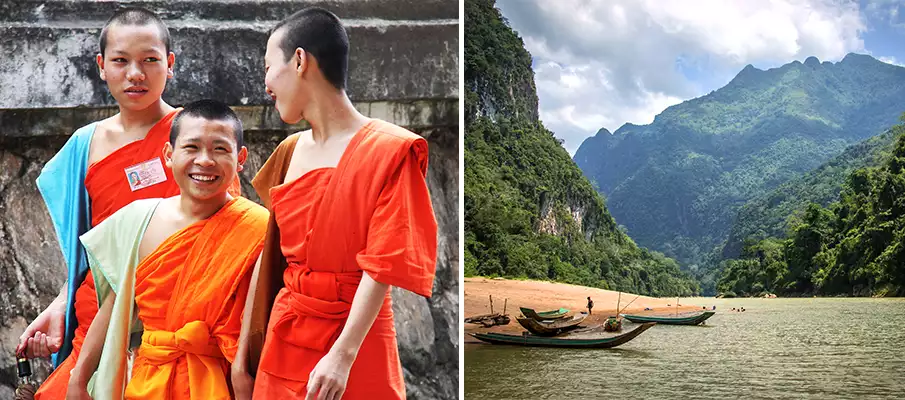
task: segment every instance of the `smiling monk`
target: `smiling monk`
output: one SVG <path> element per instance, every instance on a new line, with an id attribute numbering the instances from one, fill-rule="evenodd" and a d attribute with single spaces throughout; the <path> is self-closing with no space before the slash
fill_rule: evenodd
<path id="1" fill-rule="evenodd" d="M 95 375 L 91 388 L 95 399 L 231 399 L 227 376 L 235 353 L 241 326 L 240 321 L 253 266 L 261 251 L 269 214 L 266 209 L 244 198 L 230 196 L 228 189 L 247 158 L 241 122 L 226 105 L 210 100 L 203 100 L 186 106 L 174 121 L 169 142 L 163 151 L 165 160 L 182 192 L 176 197 L 135 201 L 122 209 L 81 237 L 97 287 L 100 309 L 88 332 L 80 357 L 69 382 L 68 399 L 87 399 L 90 379 Z M 144 331 L 134 362 L 131 379 L 127 376 L 126 357 L 129 333 L 140 329 L 139 322 Z"/>

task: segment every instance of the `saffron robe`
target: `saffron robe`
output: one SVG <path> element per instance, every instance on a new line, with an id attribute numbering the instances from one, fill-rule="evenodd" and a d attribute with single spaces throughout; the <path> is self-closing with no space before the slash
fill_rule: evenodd
<path id="1" fill-rule="evenodd" d="M 152 127 L 143 139 L 125 145 L 89 166 L 88 161 L 91 140 L 99 122 L 95 122 L 77 130 L 58 153 L 44 167 L 37 180 L 38 187 L 50 213 L 68 269 L 66 332 L 61 350 L 53 356 L 55 369 L 41 385 L 35 395 L 36 400 L 65 398 L 70 373 L 76 362 L 87 331 L 98 309 L 94 281 L 85 259 L 84 250 L 78 237 L 100 223 L 122 207 L 138 199 L 169 197 L 180 193 L 170 168 L 165 167 L 162 151 L 169 138 L 172 122 L 181 109 L 177 109 L 165 116 Z M 126 168 L 155 158 L 160 161 L 166 175 L 166 181 L 132 191 L 125 173 Z M 230 193 L 236 196 L 242 195 L 238 177 L 230 187 Z"/>
<path id="2" fill-rule="evenodd" d="M 94 399 L 148 398 L 161 399 L 229 399 L 228 372 L 236 351 L 244 306 L 252 269 L 260 253 L 267 224 L 268 210 L 238 196 L 211 217 L 182 229 L 168 238 L 152 253 L 138 262 L 138 249 L 148 223 L 161 199 L 140 200 L 128 205 L 82 237 L 98 290 L 98 301 L 102 302 L 112 292 L 117 294 L 98 369 L 89 386 Z M 125 375 L 128 338 L 139 320 L 145 329 L 136 355 L 130 380 Z"/>
<path id="3" fill-rule="evenodd" d="M 288 137 L 262 168 L 253 183 L 264 204 L 271 208 L 273 221 L 268 232 L 268 240 L 277 235 L 282 257 L 268 254 L 274 248 L 266 246 L 258 281 L 265 285 L 273 279 L 264 274 L 282 273 L 284 286 L 275 297 L 256 374 L 254 399 L 301 398 L 305 396 L 308 377 L 314 367 L 332 346 L 343 328 L 362 274 L 367 273 L 376 281 L 404 288 L 426 297 L 431 295 L 436 261 L 437 227 L 425 179 L 428 155 L 426 140 L 390 123 L 374 120 L 354 135 L 336 168 L 316 169 L 291 182 L 282 182 L 299 134 Z M 375 321 L 366 336 L 351 370 L 344 398 L 405 398 L 405 389 L 397 347 L 389 290 Z M 263 310 L 256 297 L 252 316 Z M 260 327 L 252 325 L 252 332 L 260 332 Z M 269 261 L 276 265 L 262 265 Z"/>

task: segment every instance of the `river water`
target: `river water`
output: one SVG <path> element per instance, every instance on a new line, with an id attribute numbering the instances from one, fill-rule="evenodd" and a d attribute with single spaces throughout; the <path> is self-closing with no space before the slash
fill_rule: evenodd
<path id="1" fill-rule="evenodd" d="M 470 399 L 762 399 L 905 399 L 905 299 L 825 298 L 797 299 L 729 299 L 695 298 L 681 300 L 681 304 L 717 305 L 717 313 L 702 326 L 655 326 L 628 343 L 612 349 L 586 350 L 537 348 L 468 343 L 465 348 L 465 396 Z M 729 311 L 734 307 L 745 307 L 745 312 Z M 637 325 L 628 323 L 625 332 Z"/>

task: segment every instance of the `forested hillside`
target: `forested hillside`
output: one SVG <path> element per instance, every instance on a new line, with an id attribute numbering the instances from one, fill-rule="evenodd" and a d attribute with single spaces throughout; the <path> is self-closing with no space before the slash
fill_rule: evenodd
<path id="1" fill-rule="evenodd" d="M 627 124 L 611 134 L 603 129 L 581 145 L 574 157 L 577 164 L 606 197 L 608 206 L 614 217 L 640 245 L 663 252 L 693 270 L 706 264 L 710 254 L 720 258 L 723 243 L 729 236 L 731 227 L 743 205 L 816 168 L 842 153 L 844 149 L 882 132 L 895 123 L 905 107 L 905 68 L 883 63 L 867 55 L 850 54 L 838 63 L 822 62 L 811 56 L 803 63 L 797 61 L 766 71 L 748 65 L 726 86 L 709 94 L 668 108 L 646 126 Z M 788 208 L 782 208 L 763 220 L 753 221 L 745 214 L 738 234 L 757 233 L 761 229 L 772 232 L 783 223 L 777 220 Z M 832 197 L 832 191 L 814 187 L 816 202 Z M 744 237 L 734 237 L 736 254 Z M 789 210 L 799 205 L 790 199 Z"/>
<path id="2" fill-rule="evenodd" d="M 889 134 L 896 140 L 892 151 L 881 166 L 856 169 L 846 177 L 840 199 L 826 207 L 811 202 L 801 216 L 794 221 L 787 238 L 769 238 L 746 244 L 740 259 L 724 260 L 722 275 L 718 283 L 718 290 L 729 295 L 759 295 L 765 292 L 792 295 L 905 296 L 905 125 L 896 125 Z"/>
<path id="3" fill-rule="evenodd" d="M 622 231 L 608 211 L 604 201 L 551 132 L 538 120 L 537 101 L 530 55 L 519 37 L 505 22 L 491 0 L 465 0 L 465 94 L 466 98 L 465 173 L 465 271 L 467 275 L 501 276 L 519 278 L 546 279 L 657 296 L 689 295 L 698 293 L 699 287 L 672 259 L 640 247 Z"/>

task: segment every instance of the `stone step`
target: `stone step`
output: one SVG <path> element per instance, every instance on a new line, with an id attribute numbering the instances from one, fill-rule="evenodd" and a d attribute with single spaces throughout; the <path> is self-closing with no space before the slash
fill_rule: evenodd
<path id="1" fill-rule="evenodd" d="M 124 5 L 144 7 L 156 13 L 168 23 L 172 20 L 198 19 L 227 21 L 242 20 L 259 21 L 280 20 L 307 6 L 320 6 L 331 10 L 343 19 L 429 20 L 434 19 L 457 19 L 459 14 L 458 0 L 386 0 L 382 1 L 362 0 L 328 1 L 278 1 L 272 0 L 256 1 L 216 0 L 190 1 L 180 0 L 178 1 L 130 1 Z M 0 22 L 38 22 L 78 20 L 87 21 L 100 21 L 102 25 L 120 5 L 114 1 L 62 0 L 39 1 L 31 0 L 4 0 L 0 5 Z"/>
<path id="2" fill-rule="evenodd" d="M 0 108 L 9 109 L 114 105 L 104 82 L 100 80 L 95 62 L 101 25 L 74 21 L 56 21 L 52 23 L 13 22 L 0 23 L 0 50 L 5 56 L 0 63 Z M 458 98 L 458 21 L 376 22 L 372 20 L 352 20 L 348 28 L 351 46 L 348 85 L 349 96 L 356 102 Z M 263 88 L 263 59 L 268 31 L 277 21 L 201 21 L 175 21 L 170 28 L 176 57 L 175 78 L 169 81 L 165 99 L 177 104 L 184 104 L 200 98 L 213 98 L 235 105 L 262 105 L 272 103 Z"/>
<path id="3" fill-rule="evenodd" d="M 109 106 L 103 107 L 49 108 L 15 109 L 0 109 L 0 138 L 54 136 L 67 136 L 79 128 L 92 122 L 107 118 L 119 112 L 118 107 Z M 396 101 L 355 102 L 355 106 L 363 115 L 384 120 L 417 132 L 423 132 L 435 129 L 458 130 L 458 99 L 432 99 L 403 102 Z M 283 123 L 274 107 L 270 105 L 231 106 L 242 121 L 244 130 L 248 134 L 277 131 L 293 132 L 311 128 L 304 120 L 295 126 Z M 184 105 L 170 101 L 170 105 L 179 106 Z"/>

